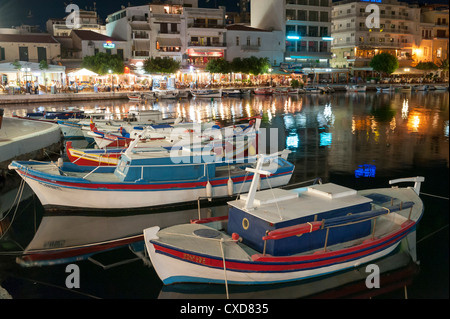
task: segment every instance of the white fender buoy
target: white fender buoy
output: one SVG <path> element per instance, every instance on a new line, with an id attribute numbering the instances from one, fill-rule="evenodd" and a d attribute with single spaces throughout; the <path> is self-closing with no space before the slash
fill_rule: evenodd
<path id="1" fill-rule="evenodd" d="M 208 201 L 212 201 L 212 186 L 210 182 L 208 181 L 206 185 L 206 192 L 208 200 Z"/>
<path id="2" fill-rule="evenodd" d="M 233 182 L 230 176 L 227 183 L 227 185 L 228 195 L 231 196 L 233 195 L 234 191 L 234 187 Z"/>
<path id="3" fill-rule="evenodd" d="M 57 166 L 60 167 L 64 166 L 63 165 L 63 158 L 58 158 L 57 162 Z"/>

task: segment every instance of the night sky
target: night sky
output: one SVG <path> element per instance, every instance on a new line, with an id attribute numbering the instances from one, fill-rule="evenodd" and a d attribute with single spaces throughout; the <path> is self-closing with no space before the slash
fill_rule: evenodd
<path id="1" fill-rule="evenodd" d="M 70 3 L 70 0 L 0 0 L 0 27 L 6 27 L 17 26 L 22 24 L 35 25 L 40 25 L 45 32 L 45 22 L 50 18 L 62 18 L 66 15 L 65 10 L 66 4 Z M 73 0 L 73 3 L 78 5 L 82 9 L 88 8 L 93 8 L 93 3 L 96 2 L 97 11 L 102 19 L 104 20 L 108 14 L 120 10 L 121 5 L 128 6 L 128 2 L 132 5 L 141 5 L 149 3 L 149 0 Z M 222 5 L 227 7 L 227 11 L 237 11 L 237 6 L 238 0 L 199 0 L 199 6 L 204 7 L 212 7 Z M 448 0 L 429 0 L 423 2 L 434 3 L 448 3 Z"/>

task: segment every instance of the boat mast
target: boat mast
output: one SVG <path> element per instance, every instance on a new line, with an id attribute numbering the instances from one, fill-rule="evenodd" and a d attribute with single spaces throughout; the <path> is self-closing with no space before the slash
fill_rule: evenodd
<path id="1" fill-rule="evenodd" d="M 257 159 L 256 167 L 254 168 L 246 168 L 246 171 L 255 173 L 254 174 L 253 179 L 248 192 L 244 208 L 247 210 L 251 210 L 254 208 L 253 205 L 254 200 L 257 188 L 258 188 L 259 183 L 261 174 L 266 175 L 271 175 L 272 173 L 268 171 L 262 170 L 261 169 L 265 159 L 268 158 L 272 157 L 272 155 L 267 156 L 261 155 L 257 155 L 258 161 Z"/>

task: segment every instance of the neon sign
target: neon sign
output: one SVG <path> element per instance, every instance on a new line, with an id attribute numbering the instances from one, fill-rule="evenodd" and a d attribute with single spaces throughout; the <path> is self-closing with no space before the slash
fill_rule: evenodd
<path id="1" fill-rule="evenodd" d="M 115 48 L 115 44 L 113 43 L 111 42 L 113 41 L 107 40 L 109 41 L 105 41 L 107 42 L 103 44 L 103 47 L 107 49 L 113 49 Z"/>
<path id="2" fill-rule="evenodd" d="M 365 2 L 378 3 L 382 3 L 382 0 L 360 0 L 361 2 Z"/>

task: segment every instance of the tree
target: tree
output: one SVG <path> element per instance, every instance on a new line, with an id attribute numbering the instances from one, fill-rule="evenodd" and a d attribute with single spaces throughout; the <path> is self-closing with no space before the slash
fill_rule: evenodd
<path id="1" fill-rule="evenodd" d="M 394 55 L 387 53 L 381 53 L 376 55 L 375 55 L 370 62 L 370 67 L 371 67 L 376 71 L 381 73 L 385 73 L 388 75 L 392 74 L 399 66 L 399 64 L 398 60 Z"/>
<path id="2" fill-rule="evenodd" d="M 174 59 L 167 57 L 163 57 L 165 58 L 149 58 L 144 61 L 144 67 L 143 65 L 144 70 L 148 73 L 169 73 L 167 74 L 175 73 L 179 70 L 181 65 L 180 62 L 174 60 Z"/>
<path id="3" fill-rule="evenodd" d="M 93 56 L 85 56 L 82 62 L 82 67 L 92 71 L 98 74 L 103 75 L 109 74 L 109 69 L 115 74 L 123 74 L 125 66 L 123 62 L 122 57 L 118 55 L 112 55 L 102 52 L 100 52 Z"/>
<path id="4" fill-rule="evenodd" d="M 414 67 L 417 69 L 425 71 L 424 78 L 427 78 L 432 79 L 433 77 L 433 73 L 430 71 L 435 71 L 439 68 L 435 63 L 431 62 L 420 62 Z"/>
<path id="5" fill-rule="evenodd" d="M 231 71 L 237 73 L 254 74 L 252 75 L 266 74 L 271 66 L 269 60 L 266 58 L 259 58 L 252 56 L 251 57 L 242 59 L 238 58 L 233 59 L 231 63 Z"/>
<path id="6" fill-rule="evenodd" d="M 231 63 L 222 58 L 218 59 L 214 59 L 209 61 L 206 66 L 205 70 L 209 72 L 215 74 L 213 73 L 227 74 L 231 72 L 232 71 L 231 67 Z"/>

